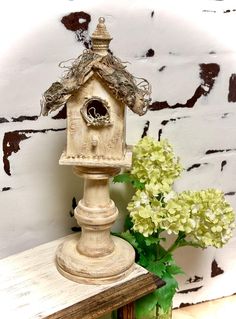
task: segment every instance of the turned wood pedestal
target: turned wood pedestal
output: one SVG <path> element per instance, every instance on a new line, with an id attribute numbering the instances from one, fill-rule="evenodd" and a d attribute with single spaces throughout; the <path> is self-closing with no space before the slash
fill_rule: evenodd
<path id="1" fill-rule="evenodd" d="M 134 319 L 134 314 L 133 301 L 153 291 L 164 284 L 162 280 L 149 273 L 143 268 L 135 264 L 128 276 L 114 283 L 101 285 L 92 285 L 80 284 L 67 279 L 60 275 L 56 269 L 55 260 L 55 251 L 59 245 L 66 241 L 75 239 L 78 235 L 70 235 L 70 236 L 53 241 L 4 259 L 0 260 L 0 289 L 1 311 L 1 318 L 12 319 L 40 319 L 44 318 L 51 319 L 88 319 L 99 318 L 105 314 L 109 313 L 113 310 L 118 309 L 118 319 Z"/>
<path id="2" fill-rule="evenodd" d="M 133 248 L 128 242 L 118 237 L 110 236 L 110 230 L 118 215 L 118 211 L 114 203 L 110 198 L 109 193 L 109 178 L 119 173 L 120 168 L 114 167 L 90 167 L 74 166 L 74 173 L 84 179 L 84 194 L 75 210 L 75 217 L 82 230 L 78 236 L 68 239 L 59 246 L 56 255 L 57 267 L 60 273 L 67 278 L 80 283 L 95 284 L 102 284 L 116 281 L 128 275 L 132 270 L 134 265 L 135 253 Z"/>

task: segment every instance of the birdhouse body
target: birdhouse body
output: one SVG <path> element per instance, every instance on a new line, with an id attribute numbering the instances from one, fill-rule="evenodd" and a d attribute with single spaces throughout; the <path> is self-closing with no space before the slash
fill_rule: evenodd
<path id="1" fill-rule="evenodd" d="M 81 162 L 91 161 L 96 162 L 97 166 L 103 166 L 103 162 L 111 160 L 116 161 L 122 161 L 125 157 L 125 105 L 116 98 L 109 89 L 105 82 L 100 79 L 95 73 L 88 78 L 85 84 L 71 96 L 67 102 L 67 146 L 64 155 L 64 164 L 67 158 L 69 163 L 74 160 Z"/>
<path id="2" fill-rule="evenodd" d="M 141 115 L 145 114 L 150 101 L 150 85 L 146 80 L 142 79 L 138 83 L 135 77 L 126 70 L 126 65 L 113 55 L 109 50 L 109 44 L 112 39 L 108 32 L 104 23 L 104 19 L 100 19 L 96 29 L 92 35 L 92 48 L 83 52 L 73 63 L 60 82 L 54 82 L 48 90 L 44 93 L 42 103 L 42 110 L 43 116 L 66 104 L 67 106 L 67 143 L 66 148 L 58 162 L 62 165 L 69 165 L 87 167 L 121 167 L 130 168 L 131 164 L 132 154 L 130 150 L 126 148 L 125 135 L 125 110 L 127 106 L 135 113 Z"/>

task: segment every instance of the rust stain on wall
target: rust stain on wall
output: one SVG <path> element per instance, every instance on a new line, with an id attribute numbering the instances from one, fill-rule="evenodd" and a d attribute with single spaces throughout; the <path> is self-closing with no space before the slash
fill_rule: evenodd
<path id="1" fill-rule="evenodd" d="M 206 64 L 203 63 L 199 65 L 200 69 L 200 71 L 199 76 L 202 81 L 201 85 L 199 85 L 195 91 L 194 95 L 188 99 L 186 103 L 182 104 L 183 103 L 177 103 L 174 105 L 169 105 L 167 101 L 156 101 L 151 104 L 149 108 L 151 110 L 159 110 L 167 108 L 190 108 L 194 107 L 194 106 L 199 98 L 203 96 L 207 96 L 209 94 L 213 87 L 215 82 L 215 79 L 218 75 L 220 71 L 220 67 L 218 64 L 214 63 L 210 63 Z"/>
<path id="2" fill-rule="evenodd" d="M 65 128 L 60 128 L 62 129 L 52 129 L 32 130 L 20 130 L 8 132 L 5 133 L 3 139 L 3 147 L 2 145 L 3 151 L 3 160 L 4 170 L 7 175 L 11 176 L 10 165 L 9 157 L 13 154 L 11 153 L 17 153 L 20 149 L 20 142 L 30 138 L 32 136 L 28 136 L 29 134 L 40 133 L 45 133 L 49 131 L 58 131 L 65 130 Z"/>

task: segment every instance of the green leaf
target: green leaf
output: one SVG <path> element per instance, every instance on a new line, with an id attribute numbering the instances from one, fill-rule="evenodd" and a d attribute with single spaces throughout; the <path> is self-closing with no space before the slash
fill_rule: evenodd
<path id="1" fill-rule="evenodd" d="M 146 245 L 149 246 L 155 244 L 155 245 L 159 244 L 160 240 L 160 238 L 155 238 L 157 237 L 148 236 L 150 237 L 146 237 L 145 240 Z"/>
<path id="2" fill-rule="evenodd" d="M 181 267 L 178 266 L 174 264 L 170 265 L 169 264 L 166 268 L 168 273 L 172 275 L 183 274 L 184 274 L 184 272 Z"/>
<path id="3" fill-rule="evenodd" d="M 131 230 L 133 226 L 133 223 L 131 218 L 130 215 L 127 215 L 125 219 L 124 225 L 124 229 L 127 230 Z"/>
<path id="4" fill-rule="evenodd" d="M 146 237 L 145 237 L 141 234 L 139 232 L 135 232 L 133 233 L 138 243 L 141 250 L 141 253 L 144 254 L 149 261 L 154 261 L 156 258 L 156 245 L 153 245 L 147 246 L 146 241 Z"/>
<path id="5" fill-rule="evenodd" d="M 139 253 L 139 257 L 138 264 L 147 269 L 148 263 L 149 265 L 149 261 L 148 259 L 145 255 L 141 253 L 140 255 Z"/>
<path id="6" fill-rule="evenodd" d="M 120 235 L 119 236 L 129 242 L 136 250 L 141 252 L 139 245 L 139 244 L 136 239 L 134 235 L 128 230 L 127 231 L 120 233 Z"/>
<path id="7" fill-rule="evenodd" d="M 167 252 L 167 250 L 166 250 L 159 244 L 157 247 L 157 260 L 162 261 L 162 262 L 171 260 L 172 256 L 172 255 Z"/>
<path id="8" fill-rule="evenodd" d="M 156 261 L 152 262 L 149 262 L 147 266 L 146 267 L 147 270 L 155 274 L 156 275 L 161 278 L 163 277 L 163 272 L 164 274 L 166 270 L 166 266 L 163 263 Z"/>
<path id="9" fill-rule="evenodd" d="M 166 273 L 163 274 L 161 279 L 162 279 L 165 281 L 166 285 L 156 290 L 154 293 L 157 298 L 158 304 L 163 310 L 164 312 L 168 311 L 168 310 L 172 305 L 173 298 L 176 292 L 177 287 L 178 289 L 178 284 L 175 278 L 166 272 Z"/>
<path id="10" fill-rule="evenodd" d="M 133 180 L 131 175 L 129 174 L 131 173 L 122 173 L 124 174 L 120 174 L 114 177 L 113 180 L 114 183 L 131 183 L 132 181 Z"/>
<path id="11" fill-rule="evenodd" d="M 133 178 L 131 182 L 134 188 L 142 190 L 145 188 L 145 184 L 136 179 Z"/>
<path id="12" fill-rule="evenodd" d="M 114 177 L 113 180 L 114 183 L 121 183 L 132 184 L 132 185 L 135 189 L 139 189 L 143 190 L 145 186 L 145 184 L 141 182 L 132 175 L 133 174 L 127 173 L 122 173 L 124 174 L 120 174 Z"/>
<path id="13" fill-rule="evenodd" d="M 149 294 L 141 298 L 135 302 L 135 318 L 138 319 L 144 319 L 148 317 L 150 318 L 150 313 L 156 305 L 157 303 L 157 298 L 154 293 Z"/>

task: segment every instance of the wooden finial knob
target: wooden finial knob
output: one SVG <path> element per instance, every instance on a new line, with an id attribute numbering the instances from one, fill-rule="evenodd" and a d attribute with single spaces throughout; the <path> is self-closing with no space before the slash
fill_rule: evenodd
<path id="1" fill-rule="evenodd" d="M 92 50 L 97 53 L 102 55 L 106 55 L 109 48 L 109 44 L 112 39 L 112 38 L 106 28 L 105 22 L 105 18 L 103 17 L 99 17 L 98 22 L 98 24 L 95 31 L 93 33 L 91 37 L 92 41 Z"/>
<path id="2" fill-rule="evenodd" d="M 101 17 L 98 19 L 99 23 L 105 23 L 105 18 L 103 17 Z"/>

